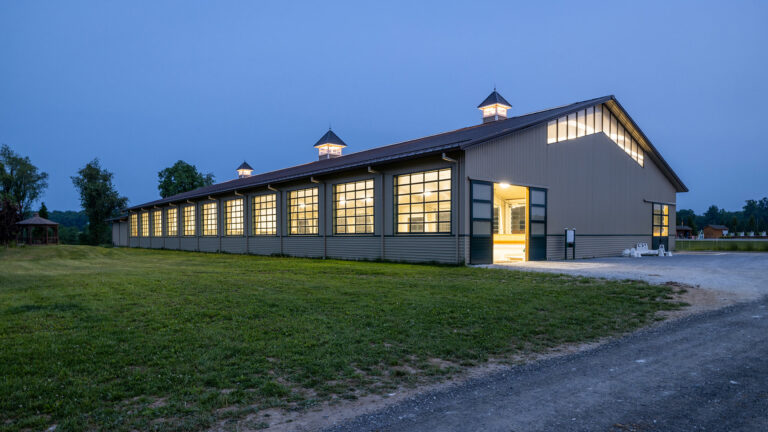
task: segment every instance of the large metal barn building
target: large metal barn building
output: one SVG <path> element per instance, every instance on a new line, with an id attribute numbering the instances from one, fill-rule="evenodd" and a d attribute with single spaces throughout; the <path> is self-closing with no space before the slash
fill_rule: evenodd
<path id="1" fill-rule="evenodd" d="M 315 145 L 320 159 L 310 163 L 256 175 L 246 162 L 237 169 L 239 178 L 129 208 L 127 215 L 113 220 L 113 243 L 118 246 L 175 249 L 194 251 L 421 262 L 467 263 L 471 264 L 565 258 L 565 228 L 575 229 L 575 258 L 614 256 L 639 242 L 674 249 L 676 193 L 688 191 L 686 187 L 614 96 L 607 96 L 507 119 L 510 104 L 495 90 L 478 107 L 482 113 L 481 124 L 418 139 L 343 155 L 346 144 L 330 129 Z"/>

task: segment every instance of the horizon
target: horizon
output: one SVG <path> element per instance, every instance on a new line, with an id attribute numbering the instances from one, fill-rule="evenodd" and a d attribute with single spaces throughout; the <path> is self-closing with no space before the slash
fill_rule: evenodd
<path id="1" fill-rule="evenodd" d="M 495 87 L 513 106 L 512 117 L 613 93 L 691 192 L 678 194 L 676 209 L 692 209 L 700 215 L 712 204 L 729 211 L 740 211 L 746 200 L 768 196 L 767 147 L 761 145 L 760 125 L 767 113 L 762 102 L 768 95 L 768 85 L 761 76 L 768 62 L 760 53 L 768 40 L 768 30 L 759 21 L 768 11 L 768 4 L 746 2 L 727 5 L 707 1 L 696 8 L 655 2 L 636 6 L 616 4 L 587 8 L 574 5 L 442 5 L 394 3 L 373 5 L 347 4 L 294 6 L 239 3 L 168 2 L 135 9 L 127 5 L 76 2 L 39 8 L 24 2 L 0 5 L 0 55 L 6 60 L 0 74 L 0 140 L 49 175 L 49 187 L 35 206 L 44 201 L 49 210 L 79 210 L 79 198 L 69 177 L 95 157 L 113 174 L 115 187 L 133 205 L 158 199 L 157 172 L 181 159 L 215 175 L 217 183 L 235 179 L 235 169 L 244 159 L 260 173 L 316 161 L 313 144 L 332 125 L 350 153 L 479 124 L 480 114 L 476 107 Z"/>

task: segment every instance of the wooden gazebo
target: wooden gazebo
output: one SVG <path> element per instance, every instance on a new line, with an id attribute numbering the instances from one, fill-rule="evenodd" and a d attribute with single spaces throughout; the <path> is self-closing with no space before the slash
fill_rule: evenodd
<path id="1" fill-rule="evenodd" d="M 17 243 L 24 243 L 29 245 L 40 244 L 58 244 L 58 228 L 59 224 L 50 220 L 40 217 L 38 213 L 35 213 L 33 217 L 19 222 L 17 224 L 20 228 L 17 240 Z M 38 236 L 35 236 L 35 228 L 39 228 L 45 233 Z M 50 234 L 50 229 L 53 229 L 53 235 Z"/>

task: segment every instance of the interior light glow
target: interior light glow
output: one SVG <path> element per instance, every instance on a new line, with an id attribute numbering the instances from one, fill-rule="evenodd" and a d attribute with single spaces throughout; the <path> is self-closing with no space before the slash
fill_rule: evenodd
<path id="1" fill-rule="evenodd" d="M 510 187 L 511 185 L 508 183 L 500 183 L 498 184 L 501 189 L 505 189 Z"/>

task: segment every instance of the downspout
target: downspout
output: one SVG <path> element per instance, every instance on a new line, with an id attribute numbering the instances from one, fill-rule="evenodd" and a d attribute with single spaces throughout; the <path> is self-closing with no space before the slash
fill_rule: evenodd
<path id="1" fill-rule="evenodd" d="M 322 185 L 323 211 L 323 222 L 322 226 L 323 230 L 323 259 L 327 259 L 327 226 L 328 220 L 326 200 L 327 199 L 326 182 L 317 180 L 313 177 L 310 177 L 310 181 L 313 183 Z"/>
<path id="2" fill-rule="evenodd" d="M 379 228 L 380 246 L 380 259 L 383 261 L 385 258 L 385 247 L 384 224 L 384 219 L 383 215 L 385 211 L 385 196 L 384 192 L 385 188 L 385 177 L 383 172 L 377 171 L 370 166 L 368 166 L 368 173 L 380 173 L 381 184 L 380 197 L 381 195 L 380 204 Z"/>
<path id="3" fill-rule="evenodd" d="M 458 160 L 448 157 L 446 153 L 442 153 L 441 158 L 445 161 L 452 163 L 456 165 L 457 176 L 457 191 L 457 218 L 456 216 L 457 224 L 455 236 L 456 240 L 456 264 L 460 264 L 460 246 L 461 214 L 462 207 L 461 204 L 461 191 L 462 187 L 461 182 L 461 164 L 458 163 Z"/>

